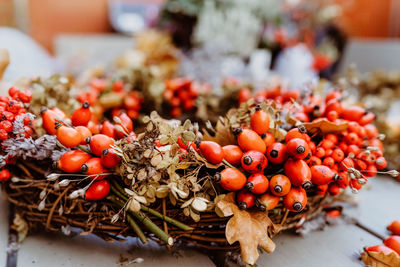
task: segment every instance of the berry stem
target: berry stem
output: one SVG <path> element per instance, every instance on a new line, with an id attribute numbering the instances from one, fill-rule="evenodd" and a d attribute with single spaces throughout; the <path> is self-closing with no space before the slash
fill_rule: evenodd
<path id="1" fill-rule="evenodd" d="M 226 165 L 231 168 L 238 169 L 232 165 L 224 159 L 221 161 Z"/>
<path id="2" fill-rule="evenodd" d="M 89 154 L 92 154 L 92 152 L 83 146 L 82 145 L 78 145 L 77 148 Z"/>

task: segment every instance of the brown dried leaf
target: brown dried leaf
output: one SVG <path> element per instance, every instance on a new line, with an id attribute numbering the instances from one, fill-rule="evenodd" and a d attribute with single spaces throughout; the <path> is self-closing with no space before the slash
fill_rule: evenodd
<path id="1" fill-rule="evenodd" d="M 210 135 L 210 134 L 205 128 L 203 131 L 203 140 L 206 141 L 212 141 L 216 142 L 222 146 L 228 145 L 231 144 L 236 144 L 236 139 L 234 135 L 233 134 L 227 119 L 224 120 L 224 122 L 220 119 L 219 119 L 216 125 L 215 130 L 215 136 Z"/>
<path id="2" fill-rule="evenodd" d="M 284 129 L 278 128 L 270 128 L 268 131 L 273 135 L 275 139 L 279 141 L 284 140 L 287 133 Z"/>
<path id="3" fill-rule="evenodd" d="M 326 119 L 322 119 L 315 122 L 307 123 L 302 124 L 306 127 L 308 133 L 312 135 L 318 133 L 324 134 L 338 132 L 344 131 L 348 128 L 348 123 L 345 122 L 341 123 L 333 123 Z"/>
<path id="4" fill-rule="evenodd" d="M 398 254 L 394 253 L 392 253 L 388 255 L 386 255 L 382 252 L 368 252 L 366 251 L 361 254 L 362 261 L 368 266 L 375 267 L 391 267 L 400 266 L 400 258 Z"/>
<path id="5" fill-rule="evenodd" d="M 224 215 L 225 217 L 233 215 L 233 217 L 228 221 L 225 232 L 226 238 L 229 244 L 239 241 L 241 248 L 241 252 L 243 261 L 248 264 L 255 264 L 259 256 L 258 249 L 258 245 L 267 252 L 271 253 L 275 250 L 275 245 L 268 235 L 268 228 L 273 226 L 272 221 L 268 218 L 268 214 L 265 212 L 240 210 L 235 202 L 235 193 L 229 193 L 222 200 L 217 203 L 217 206 Z"/>

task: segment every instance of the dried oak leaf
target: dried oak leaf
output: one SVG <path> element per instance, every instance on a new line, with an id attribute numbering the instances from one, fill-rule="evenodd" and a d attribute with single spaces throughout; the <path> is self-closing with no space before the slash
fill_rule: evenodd
<path id="1" fill-rule="evenodd" d="M 245 263 L 253 265 L 257 260 L 259 256 L 258 247 L 259 246 L 267 252 L 272 253 L 275 248 L 275 244 L 268 235 L 268 228 L 273 227 L 273 223 L 268 217 L 266 212 L 240 210 L 235 202 L 235 193 L 230 193 L 217 203 L 217 207 L 221 210 L 225 217 L 233 215 L 227 223 L 225 233 L 227 241 L 231 244 L 238 240 L 240 242 L 242 259 Z"/>
<path id="2" fill-rule="evenodd" d="M 236 144 L 236 139 L 234 135 L 233 134 L 227 119 L 224 119 L 220 118 L 217 123 L 215 127 L 215 133 L 216 134 L 212 135 L 205 129 L 203 129 L 203 140 L 206 141 L 213 141 L 223 146 L 231 144 Z"/>
<path id="3" fill-rule="evenodd" d="M 326 119 L 322 119 L 317 121 L 309 123 L 305 123 L 303 124 L 306 128 L 308 133 L 312 135 L 317 133 L 324 134 L 338 132 L 344 131 L 348 128 L 348 124 L 347 122 L 337 123 L 330 122 L 330 121 Z"/>
<path id="4" fill-rule="evenodd" d="M 361 254 L 361 258 L 365 265 L 373 267 L 391 267 L 400 266 L 400 257 L 396 253 L 392 253 L 388 255 L 387 255 L 382 252 L 371 252 L 373 251 L 368 252 L 366 251 Z"/>

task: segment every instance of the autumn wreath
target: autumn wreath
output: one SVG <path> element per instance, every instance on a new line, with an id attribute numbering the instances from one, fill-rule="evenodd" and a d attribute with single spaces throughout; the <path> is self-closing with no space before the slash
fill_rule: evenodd
<path id="1" fill-rule="evenodd" d="M 279 232 L 296 226 L 318 214 L 332 198 L 348 187 L 356 192 L 380 169 L 386 168 L 386 161 L 382 154 L 381 136 L 373 125 L 374 116 L 359 107 L 342 107 L 340 90 L 332 90 L 322 97 L 315 92 L 285 91 L 276 88 L 258 93 L 255 98 L 249 96 L 246 87 L 239 92 L 240 107 L 218 118 L 215 127 L 208 122 L 202 132 L 197 122 L 162 119 L 155 111 L 142 118 L 143 130 L 134 132 L 132 118 L 121 110 L 104 114 L 112 120 L 97 121 L 93 116 L 89 101 L 85 101 L 69 115 L 57 107 L 44 107 L 37 111 L 30 106 L 31 92 L 11 87 L 8 95 L 0 98 L 1 119 L 0 126 L 1 151 L 0 162 L 1 168 L 0 175 L 4 196 L 15 206 L 16 214 L 13 227 L 19 231 L 21 239 L 27 232 L 43 228 L 52 232 L 73 226 L 82 229 L 82 234 L 92 233 L 106 240 L 137 236 L 144 244 L 150 239 L 171 246 L 176 242 L 189 243 L 211 250 L 230 250 L 241 248 L 243 262 L 254 264 L 258 257 L 258 247 L 272 253 L 275 247 L 271 238 Z M 97 80 L 93 88 L 106 86 Z M 396 171 L 388 171 L 394 176 Z"/>

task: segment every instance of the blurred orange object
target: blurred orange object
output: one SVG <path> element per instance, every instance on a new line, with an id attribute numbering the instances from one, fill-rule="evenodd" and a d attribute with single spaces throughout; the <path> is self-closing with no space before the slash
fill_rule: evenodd
<path id="1" fill-rule="evenodd" d="M 342 8 L 342 17 L 338 20 L 345 32 L 351 36 L 356 37 L 387 37 L 391 35 L 390 28 L 394 25 L 390 25 L 391 21 L 391 11 L 394 12 L 391 8 L 395 8 L 392 4 L 392 0 L 381 0 L 377 1 L 371 0 L 335 0 Z"/>
<path id="2" fill-rule="evenodd" d="M 29 0 L 28 4 L 30 24 L 30 33 L 32 37 L 50 51 L 53 49 L 53 41 L 55 36 L 60 33 L 98 33 L 107 32 L 111 29 L 108 18 L 107 0 L 66 0 L 62 1 L 46 0 Z"/>

